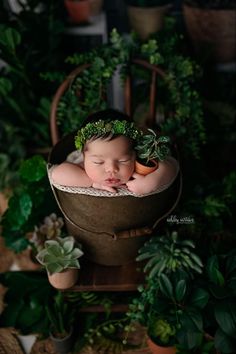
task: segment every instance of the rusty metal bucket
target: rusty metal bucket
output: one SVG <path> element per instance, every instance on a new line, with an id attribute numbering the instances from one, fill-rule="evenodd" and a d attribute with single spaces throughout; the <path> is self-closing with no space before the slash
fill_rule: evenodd
<path id="1" fill-rule="evenodd" d="M 137 255 L 139 249 L 153 232 L 160 221 L 172 212 L 179 200 L 181 192 L 181 174 L 179 173 L 172 185 L 161 192 L 141 197 L 137 197 L 132 195 L 124 196 L 97 196 L 74 193 L 60 190 L 52 185 L 53 191 L 58 204 L 65 218 L 68 233 L 72 235 L 82 244 L 85 257 L 95 263 L 106 265 L 124 265 L 134 260 Z M 66 160 L 67 155 L 74 150 L 74 134 L 70 134 L 58 142 L 53 148 L 49 157 L 49 166 L 61 163 Z"/>

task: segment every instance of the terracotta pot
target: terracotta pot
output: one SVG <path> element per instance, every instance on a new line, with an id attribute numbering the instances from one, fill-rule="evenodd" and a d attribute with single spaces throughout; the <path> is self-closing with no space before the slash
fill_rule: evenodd
<path id="1" fill-rule="evenodd" d="M 176 350 L 175 347 L 162 347 L 153 342 L 149 337 L 147 340 L 147 343 L 150 350 L 153 354 L 176 354 Z"/>
<path id="2" fill-rule="evenodd" d="M 146 7 L 148 8 L 142 7 L 128 6 L 128 15 L 131 28 L 137 33 L 142 40 L 145 40 L 152 34 L 159 31 L 163 27 L 165 14 L 169 11 L 170 5 L 163 5 L 165 6 L 151 7 Z"/>
<path id="3" fill-rule="evenodd" d="M 58 273 L 55 273 L 51 275 L 48 272 L 48 279 L 50 283 L 54 288 L 62 290 L 68 289 L 74 286 L 76 283 L 78 279 L 78 274 L 79 270 L 78 269 L 70 268 Z"/>
<path id="4" fill-rule="evenodd" d="M 187 31 L 192 42 L 196 54 L 201 55 L 201 53 L 207 53 L 210 59 L 218 63 L 232 62 L 236 61 L 236 29 L 235 24 L 236 14 L 236 10 L 220 10 L 196 8 L 185 5 L 183 7 L 183 13 Z"/>
<path id="5" fill-rule="evenodd" d="M 154 160 L 151 160 L 152 164 L 152 166 L 148 166 L 144 165 L 138 161 L 135 161 L 135 172 L 139 173 L 137 174 L 145 175 L 149 174 L 154 171 L 158 168 L 158 162 Z"/>
<path id="6" fill-rule="evenodd" d="M 64 0 L 64 3 L 67 10 L 68 14 L 70 18 L 73 23 L 85 23 L 89 21 L 90 13 L 90 1 L 88 0 L 79 0 L 75 1 L 71 0 Z"/>

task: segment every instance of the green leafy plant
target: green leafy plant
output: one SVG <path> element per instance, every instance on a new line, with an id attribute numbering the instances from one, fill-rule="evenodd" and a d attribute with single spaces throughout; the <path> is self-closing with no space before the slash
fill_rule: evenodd
<path id="1" fill-rule="evenodd" d="M 144 271 L 148 273 L 150 277 L 160 276 L 163 272 L 166 274 L 173 272 L 177 272 L 180 270 L 189 273 L 194 272 L 201 273 L 203 265 L 201 260 L 199 256 L 194 252 L 195 245 L 193 241 L 184 239 L 184 240 L 179 239 L 177 232 L 173 232 L 169 235 L 157 236 L 153 236 L 149 241 L 145 243 L 143 247 L 139 250 L 139 254 L 136 259 L 138 261 L 148 260 L 144 267 Z"/>
<path id="2" fill-rule="evenodd" d="M 205 314 L 204 319 L 206 332 L 213 338 L 215 348 L 224 354 L 234 353 L 236 345 L 236 320 L 235 322 L 236 314 L 236 283 L 235 279 L 236 273 L 236 249 L 234 248 L 227 252 L 220 254 L 212 254 L 207 260 L 205 272 L 205 287 L 209 290 L 210 298 L 208 304 L 205 310 Z"/>
<path id="3" fill-rule="evenodd" d="M 10 198 L 8 208 L 1 219 L 2 235 L 4 238 L 6 246 L 17 253 L 27 248 L 31 244 L 26 234 L 33 232 L 35 225 L 38 225 L 41 220 L 52 212 L 60 213 L 57 206 L 51 190 L 47 175 L 46 162 L 42 156 L 36 155 L 31 158 L 24 160 L 21 165 L 18 171 L 18 177 L 19 181 Z"/>
<path id="4" fill-rule="evenodd" d="M 76 309 L 69 301 L 68 302 L 64 293 L 59 290 L 48 303 L 45 308 L 46 312 L 50 325 L 50 330 L 53 335 L 57 338 L 63 338 L 67 336 L 71 330 L 75 320 Z"/>
<path id="5" fill-rule="evenodd" d="M 55 89 L 55 82 L 47 85 L 41 77 L 41 71 L 58 68 L 62 69 L 63 62 L 60 48 L 64 28 L 61 10 L 62 6 L 58 3 L 54 3 L 43 0 L 39 1 L 27 0 L 27 3 L 17 0 L 16 3 L 22 10 L 13 14 L 4 2 L 1 2 L 0 39 L 0 106 L 1 112 L 0 135 L 0 152 L 4 154 L 5 172 L 0 171 L 1 189 L 14 187 L 16 183 L 17 171 L 22 160 L 32 155 L 32 150 L 49 148 L 50 143 L 48 125 L 48 119 L 50 108 L 50 97 Z"/>
<path id="6" fill-rule="evenodd" d="M 133 76 L 141 78 L 145 90 L 151 78 L 145 71 L 130 64 L 134 58 L 143 59 L 161 68 L 166 75 L 158 81 L 160 95 L 158 97 L 158 107 L 163 107 L 164 119 L 160 125 L 164 135 L 173 136 L 180 146 L 185 145 L 185 153 L 197 157 L 201 146 L 205 140 L 205 133 L 203 121 L 203 114 L 199 95 L 193 84 L 199 76 L 200 68 L 189 58 L 179 53 L 179 37 L 173 34 L 174 23 L 168 22 L 166 28 L 151 39 L 143 43 L 138 40 L 134 35 L 128 39 L 121 36 L 115 29 L 111 31 L 109 43 L 88 52 L 67 57 L 66 62 L 76 66 L 86 63 L 88 67 L 78 74 L 68 89 L 62 97 L 58 105 L 57 116 L 61 135 L 65 135 L 78 129 L 90 113 L 98 110 L 107 108 L 109 104 L 107 94 L 107 89 L 115 72 L 118 70 L 122 81 L 126 78 L 127 72 L 131 72 Z M 134 101 L 134 107 L 142 103 L 147 104 L 146 99 L 148 95 L 145 91 L 139 103 Z M 139 118 L 134 111 L 134 116 L 138 122 Z"/>
<path id="7" fill-rule="evenodd" d="M 229 243 L 229 239 L 234 239 L 234 222 L 232 218 L 232 211 L 235 206 L 235 195 L 233 191 L 236 187 L 235 173 L 231 172 L 222 179 L 212 181 L 204 175 L 204 180 L 201 175 L 194 188 L 192 189 L 187 188 L 187 195 L 182 210 L 183 213 L 187 213 L 195 219 L 195 224 L 192 225 L 192 230 L 195 235 L 200 234 L 208 235 L 207 239 L 209 241 L 217 236 L 217 238 L 223 238 L 227 237 Z M 194 177 L 195 169 L 188 177 L 189 182 Z M 227 246 L 227 242 L 221 245 L 222 247 Z"/>
<path id="8" fill-rule="evenodd" d="M 130 311 L 127 315 L 131 318 L 131 321 L 137 321 L 147 327 L 148 334 L 154 342 L 162 346 L 175 346 L 187 350 L 197 349 L 202 344 L 204 331 L 203 320 L 204 310 L 208 302 L 209 296 L 208 292 L 196 282 L 196 279 L 182 278 L 173 274 L 167 274 L 162 273 L 158 278 L 148 278 L 147 283 L 143 286 L 139 288 L 140 297 L 135 299 L 130 306 Z"/>
<path id="9" fill-rule="evenodd" d="M 45 308 L 52 297 L 53 299 L 54 289 L 49 284 L 45 276 L 42 272 L 28 271 L 25 272 L 21 271 L 11 271 L 0 274 L 0 281 L 7 289 L 4 299 L 6 305 L 0 317 L 0 327 L 11 327 L 15 328 L 25 335 L 34 333 L 38 333 L 39 336 L 47 338 L 49 331 L 49 322 L 47 316 L 45 316 Z"/>
<path id="10" fill-rule="evenodd" d="M 3 118 L 5 117 L 3 115 L 0 124 L 0 139 L 1 143 L 0 164 L 0 191 L 4 192 L 13 188 L 17 185 L 18 181 L 18 175 L 17 170 L 19 169 L 20 163 L 26 156 L 26 152 L 24 146 L 22 137 L 19 134 L 17 127 L 13 126 Z M 11 142 L 14 141 L 14 144 Z M 1 81 L 0 84 L 1 87 Z"/>
<path id="11" fill-rule="evenodd" d="M 182 350 L 186 349 L 190 350 L 198 348 L 201 344 L 203 339 L 203 311 L 208 302 L 209 296 L 208 291 L 201 286 L 200 279 L 202 272 L 203 265 L 201 260 L 198 255 L 193 252 L 194 244 L 191 240 L 178 239 L 177 232 L 160 237 L 156 237 L 148 243 L 141 249 L 141 253 L 137 258 L 139 261 L 149 259 L 145 269 L 148 273 L 145 285 L 139 287 L 140 297 L 135 299 L 130 306 L 130 311 L 127 315 L 131 318 L 131 321 L 137 321 L 146 326 L 149 336 L 157 343 L 162 346 L 176 346 Z"/>
<path id="12" fill-rule="evenodd" d="M 170 154 L 170 150 L 169 146 L 170 138 L 166 136 L 157 136 L 156 132 L 152 129 L 148 129 L 149 133 L 150 134 L 144 134 L 139 140 L 136 146 L 135 145 L 135 149 L 137 152 L 137 157 L 139 161 L 144 161 L 145 164 L 148 164 L 150 160 L 155 160 L 164 161 L 169 154 Z"/>
<path id="13" fill-rule="evenodd" d="M 57 273 L 69 268 L 75 268 L 79 269 L 80 265 L 78 260 L 83 254 L 80 247 L 76 245 L 74 237 L 68 236 L 63 238 L 62 237 L 58 237 L 53 240 L 47 240 L 44 244 L 44 248 L 38 253 L 36 257 L 39 262 L 44 266 L 49 274 Z"/>
<path id="14" fill-rule="evenodd" d="M 94 328 L 89 329 L 89 330 L 85 335 L 86 339 L 89 344 L 94 344 L 95 342 L 96 346 L 97 350 L 98 350 L 103 347 L 104 342 L 109 344 L 108 347 L 112 348 L 116 347 L 118 353 L 122 352 L 124 347 L 122 341 L 119 341 L 117 337 L 115 341 L 115 337 L 119 331 L 123 330 L 127 320 L 126 318 L 123 318 L 119 319 L 108 319 L 100 323 Z"/>
<path id="15" fill-rule="evenodd" d="M 151 336 L 158 338 L 159 338 L 160 342 L 164 344 L 170 345 L 175 335 L 175 328 L 172 327 L 170 323 L 163 319 L 158 319 L 155 321 L 153 321 L 153 323 L 151 327 L 149 332 Z"/>

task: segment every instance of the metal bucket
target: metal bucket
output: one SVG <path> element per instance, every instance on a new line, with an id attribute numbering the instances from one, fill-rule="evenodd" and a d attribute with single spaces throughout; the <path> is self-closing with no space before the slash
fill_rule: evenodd
<path id="1" fill-rule="evenodd" d="M 139 249 L 153 232 L 159 221 L 166 217 L 175 207 L 178 202 L 181 191 L 181 175 L 179 173 L 172 185 L 161 192 L 142 197 L 130 196 L 97 196 L 66 192 L 58 189 L 52 186 L 53 191 L 58 204 L 66 220 L 68 233 L 72 235 L 82 244 L 85 257 L 95 263 L 106 265 L 124 265 L 135 260 Z M 49 165 L 53 165 L 58 164 L 66 160 L 67 155 L 74 150 L 74 134 L 71 134 L 60 141 L 54 146 L 49 157 Z"/>

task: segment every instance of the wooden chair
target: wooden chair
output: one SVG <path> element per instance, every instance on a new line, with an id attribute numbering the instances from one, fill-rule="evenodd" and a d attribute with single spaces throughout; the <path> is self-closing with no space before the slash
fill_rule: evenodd
<path id="1" fill-rule="evenodd" d="M 116 266 L 110 267 L 91 263 L 87 260 L 82 260 L 81 273 L 79 282 L 74 288 L 75 291 L 135 291 L 140 284 L 143 284 L 144 278 L 142 271 L 137 271 L 137 268 L 141 266 L 134 261 L 126 265 Z M 150 74 L 149 99 L 149 109 L 145 125 L 148 127 L 152 127 L 156 125 L 155 119 L 156 109 L 157 85 L 159 79 L 163 79 L 166 74 L 162 69 L 143 60 L 135 59 L 130 63 L 130 67 L 133 65 L 146 69 Z M 87 69 L 91 65 L 85 64 L 80 66 L 70 73 L 66 79 L 62 83 L 57 90 L 53 99 L 51 108 L 50 127 L 51 137 L 53 146 L 57 146 L 61 138 L 59 128 L 57 122 L 57 108 L 61 98 L 68 88 L 70 87 L 76 76 L 81 74 L 83 70 Z M 133 77 L 130 69 L 130 72 L 126 79 L 124 87 L 125 109 L 125 113 L 127 113 L 131 118 L 133 114 Z M 181 193 L 182 185 L 180 174 L 177 183 L 176 195 L 168 210 L 168 212 L 163 214 L 156 224 L 170 213 L 177 206 Z M 58 159 L 58 154 L 51 153 L 49 160 L 50 163 L 59 163 L 63 161 L 64 157 L 70 152 L 72 147 L 70 142 L 68 146 L 60 150 L 64 156 L 59 158 Z M 124 307 L 118 307 L 123 311 Z M 58 199 L 58 195 L 54 196 Z"/>
<path id="2" fill-rule="evenodd" d="M 149 71 L 151 75 L 149 93 L 149 113 L 145 123 L 147 127 L 153 127 L 155 124 L 156 102 L 157 92 L 157 83 L 158 79 L 163 79 L 166 74 L 162 69 L 157 66 L 153 65 L 146 61 L 141 59 L 133 59 L 129 66 L 136 65 Z M 55 145 L 60 139 L 60 134 L 58 126 L 57 117 L 57 109 L 61 98 L 67 90 L 71 85 L 77 76 L 81 74 L 85 69 L 89 68 L 90 64 L 85 64 L 78 67 L 68 75 L 66 79 L 62 83 L 57 90 L 53 99 L 51 107 L 50 122 L 50 128 L 52 144 Z M 131 72 L 126 79 L 124 87 L 125 109 L 125 113 L 132 117 L 133 112 L 132 108 L 133 92 L 133 88 L 132 84 L 133 78 Z"/>

